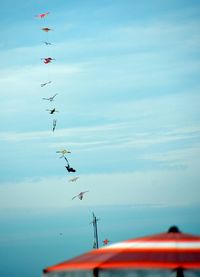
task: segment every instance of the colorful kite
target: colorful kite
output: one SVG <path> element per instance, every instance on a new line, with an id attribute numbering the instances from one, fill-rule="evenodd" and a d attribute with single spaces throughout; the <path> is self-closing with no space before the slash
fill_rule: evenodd
<path id="1" fill-rule="evenodd" d="M 36 15 L 36 17 L 42 19 L 46 17 L 49 13 L 50 12 L 45 12 L 47 13 L 44 13 Z"/>
<path id="2" fill-rule="evenodd" d="M 64 167 L 66 168 L 68 172 L 76 172 L 76 170 L 68 165 Z"/>
<path id="3" fill-rule="evenodd" d="M 52 31 L 54 30 L 47 27 L 43 27 L 45 28 L 40 29 L 46 32 Z"/>
<path id="4" fill-rule="evenodd" d="M 110 242 L 112 242 L 107 239 L 106 238 L 103 242 L 103 245 L 106 245 Z"/>
<path id="5" fill-rule="evenodd" d="M 75 182 L 80 178 L 78 176 L 70 179 L 69 178 L 69 182 Z"/>
<path id="6" fill-rule="evenodd" d="M 62 158 L 66 156 L 64 155 L 67 154 L 71 153 L 71 152 L 65 149 L 61 150 L 55 152 L 58 153 L 63 154 L 58 158 Z"/>
<path id="7" fill-rule="evenodd" d="M 47 100 L 51 102 L 52 102 L 57 94 L 53 95 L 52 97 L 46 98 L 42 98 L 43 100 Z"/>
<path id="8" fill-rule="evenodd" d="M 44 41 L 41 41 L 46 45 L 54 45 L 52 43 Z"/>
<path id="9" fill-rule="evenodd" d="M 49 81 L 45 83 L 42 83 L 41 86 L 42 87 L 46 86 L 46 85 L 51 83 L 53 81 Z"/>
<path id="10" fill-rule="evenodd" d="M 47 64 L 51 62 L 51 61 L 56 59 L 49 57 L 47 58 L 41 58 L 41 61 L 42 59 L 44 63 Z"/>
<path id="11" fill-rule="evenodd" d="M 52 131 L 54 132 L 57 124 L 57 120 L 54 119 L 53 122 L 53 127 Z"/>
<path id="12" fill-rule="evenodd" d="M 64 156 L 65 161 L 66 159 L 67 164 L 68 165 L 64 167 L 66 168 L 68 172 L 76 172 L 76 170 L 74 168 L 70 167 L 69 163 L 66 157 Z"/>
<path id="13" fill-rule="evenodd" d="M 88 192 L 90 191 L 83 191 L 85 192 L 81 192 L 77 195 L 72 198 L 72 200 L 76 198 L 77 196 L 81 201 L 83 199 L 83 195 Z"/>
<path id="14" fill-rule="evenodd" d="M 50 114 L 56 113 L 54 112 L 58 112 L 55 108 L 53 109 L 47 109 L 45 110 L 50 112 Z"/>

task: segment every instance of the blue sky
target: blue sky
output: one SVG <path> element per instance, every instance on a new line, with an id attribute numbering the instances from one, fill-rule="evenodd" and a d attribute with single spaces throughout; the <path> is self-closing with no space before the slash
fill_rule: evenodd
<path id="1" fill-rule="evenodd" d="M 114 207 L 133 206 L 168 207 L 168 215 L 173 217 L 173 212 L 178 209 L 189 210 L 185 214 L 184 228 L 191 223 L 190 207 L 196 207 L 196 216 L 198 215 L 200 190 L 198 185 L 199 177 L 200 144 L 199 83 L 200 3 L 196 1 L 171 0 L 167 1 L 104 0 L 100 1 L 79 0 L 18 1 L 2 0 L 0 12 L 1 31 L 0 52 L 1 123 L 0 146 L 1 155 L 0 178 L 0 202 L 1 218 L 8 218 L 4 221 L 5 227 L 16 216 L 24 220 L 20 214 L 31 210 L 30 220 L 37 222 L 38 210 L 55 225 L 52 209 L 56 211 L 68 209 L 72 214 L 75 208 L 77 219 L 79 208 L 85 210 L 84 219 L 99 207 L 109 207 L 110 214 L 114 216 Z M 71 166 L 77 169 L 77 175 L 81 178 L 75 183 L 70 183 L 65 167 L 65 161 L 59 158 L 56 151 L 63 148 L 69 149 L 72 153 L 68 156 Z M 70 199 L 82 190 L 90 190 L 82 202 Z M 18 240 L 20 236 L 15 221 L 11 224 L 13 240 Z M 145 235 L 146 218 L 143 211 L 140 231 Z M 127 239 L 130 233 L 122 229 L 116 239 Z M 55 117 L 44 111 L 55 106 L 59 111 Z M 46 65 L 42 63 L 41 58 L 50 57 L 57 59 L 50 64 Z M 45 20 L 36 19 L 35 14 L 51 12 Z M 41 98 L 51 96 L 58 93 L 53 103 L 48 103 Z M 57 130 L 53 133 L 51 129 L 53 118 L 57 118 Z M 40 30 L 44 27 L 49 27 L 55 30 L 47 34 Z M 42 225 L 40 220 L 36 229 L 38 233 L 42 232 Z M 40 84 L 50 80 L 51 84 L 42 88 Z M 51 41 L 53 46 L 45 46 L 42 41 Z M 199 225 L 186 231 L 199 231 Z M 159 231 L 165 230 L 165 225 L 159 224 Z M 36 234 L 36 239 L 41 242 L 43 237 Z M 116 228 L 110 228 L 110 232 L 114 236 Z M 71 254 L 81 251 L 77 246 Z M 76 228 L 76 218 L 71 224 Z M 21 235 L 29 231 L 25 227 Z M 54 249 L 59 252 L 58 245 Z M 54 262 L 53 256 L 49 262 Z"/>

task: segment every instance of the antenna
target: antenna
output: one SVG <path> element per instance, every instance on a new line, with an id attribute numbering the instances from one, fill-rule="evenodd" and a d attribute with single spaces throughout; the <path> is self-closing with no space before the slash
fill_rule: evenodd
<path id="1" fill-rule="evenodd" d="M 93 212 L 93 221 L 91 223 L 93 224 L 94 234 L 94 240 L 93 247 L 94 249 L 98 249 L 99 248 L 98 243 L 98 234 L 97 225 L 97 221 L 99 221 L 99 218 L 98 220 Z"/>

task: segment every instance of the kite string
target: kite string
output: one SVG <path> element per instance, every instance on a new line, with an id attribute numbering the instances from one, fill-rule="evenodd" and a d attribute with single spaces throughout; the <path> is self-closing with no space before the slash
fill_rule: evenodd
<path id="1" fill-rule="evenodd" d="M 43 43 L 45 48 L 45 55 L 41 58 L 45 59 L 52 58 L 50 54 L 49 48 L 50 44 L 48 44 L 49 42 L 49 32 L 47 29 L 46 34 L 46 42 L 44 39 Z M 51 68 L 50 70 L 51 63 L 51 59 L 50 62 L 46 63 L 45 66 L 49 68 L 45 68 L 47 75 L 47 80 L 44 82 L 52 82 L 51 77 L 52 73 L 51 75 Z M 52 124 L 52 130 L 54 133 L 57 123 L 57 119 L 53 118 L 55 119 L 51 120 Z M 46 24 L 46 17 L 45 15 L 42 19 L 43 23 L 44 21 L 43 25 L 41 29 L 45 28 L 49 28 L 51 30 L 47 25 L 49 24 Z M 53 96 L 49 94 L 48 97 L 52 97 Z M 48 50 L 46 53 L 47 48 L 48 46 Z M 43 62 L 44 64 L 44 59 Z"/>
<path id="2" fill-rule="evenodd" d="M 88 205 L 86 206 L 89 214 L 92 215 L 94 213 L 94 209 L 95 207 L 93 205 L 91 206 L 92 205 L 88 206 Z M 43 45 L 47 47 L 51 46 L 47 44 L 48 43 L 51 43 L 49 40 L 49 34 L 47 33 L 49 33 L 47 30 L 46 35 L 46 40 L 47 38 L 46 42 L 47 42 L 46 44 L 45 42 L 42 42 L 45 44 Z M 47 70 L 46 68 L 47 72 L 48 77 L 50 77 L 51 73 L 49 66 L 51 66 L 51 61 L 49 64 L 45 64 L 44 66 L 48 66 Z M 49 26 L 46 26 L 46 19 L 45 15 L 42 19 L 43 23 L 45 23 L 43 27 L 41 28 L 45 28 Z M 48 53 L 49 54 L 45 56 L 42 58 L 47 58 L 52 56 L 49 53 L 51 51 L 48 51 Z M 50 78 L 49 81 L 51 80 Z M 47 49 L 49 50 L 51 49 Z M 52 58 L 54 58 L 53 56 Z M 46 51 L 46 48 L 45 49 Z M 55 119 L 54 120 L 55 122 Z"/>
<path id="3" fill-rule="evenodd" d="M 41 31 L 42 29 L 45 33 L 46 32 L 45 38 L 44 41 L 41 42 L 46 46 L 45 49 L 44 53 L 45 51 L 45 53 L 43 57 L 42 58 L 42 59 L 49 58 L 50 56 L 49 51 L 46 51 L 46 48 L 49 45 L 46 45 L 46 41 L 48 44 L 49 36 L 48 31 L 44 31 L 43 28 L 48 28 L 46 24 L 46 17 L 44 17 L 41 19 L 43 23 L 42 24 Z M 51 81 L 50 78 L 50 69 L 49 67 L 47 68 L 46 69 L 48 82 Z M 47 66 L 50 64 L 47 64 L 49 63 L 45 64 Z M 44 60 L 43 61 L 44 63 Z"/>
<path id="4" fill-rule="evenodd" d="M 46 66 L 48 66 L 47 70 L 47 74 L 49 81 L 51 79 L 50 76 L 50 70 L 49 65 L 51 64 L 46 64 Z M 49 33 L 47 30 L 46 35 L 46 42 L 49 42 Z M 45 29 L 47 27 L 46 23 L 46 19 L 44 16 L 44 20 L 45 26 L 44 25 Z M 47 51 L 48 53 L 48 55 L 45 55 L 45 59 L 46 58 L 50 57 L 49 51 Z M 46 51 L 46 48 L 49 46 L 44 43 L 45 49 Z"/>

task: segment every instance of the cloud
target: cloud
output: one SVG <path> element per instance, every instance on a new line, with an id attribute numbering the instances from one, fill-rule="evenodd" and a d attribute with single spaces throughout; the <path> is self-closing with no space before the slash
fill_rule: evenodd
<path id="1" fill-rule="evenodd" d="M 126 25 L 122 27 L 110 27 L 105 30 L 98 31 L 96 35 L 85 38 L 77 38 L 71 37 L 58 43 L 54 47 L 48 48 L 48 52 L 52 53 L 57 60 L 51 68 L 53 77 L 61 74 L 61 76 L 65 75 L 63 69 L 67 66 L 59 67 L 56 63 L 75 64 L 88 64 L 88 69 L 91 75 L 89 76 L 95 76 L 101 70 L 100 78 L 105 79 L 107 86 L 109 82 L 105 76 L 110 72 L 109 76 L 118 76 L 119 80 L 130 80 L 132 76 L 132 82 L 137 83 L 141 86 L 149 85 L 152 81 L 155 86 L 157 81 L 160 85 L 163 81 L 168 82 L 172 72 L 178 76 L 184 72 L 193 71 L 197 71 L 199 67 L 199 62 L 191 57 L 186 55 L 198 49 L 199 42 L 198 29 L 198 21 L 182 23 L 170 23 L 161 20 L 156 22 L 149 22 L 145 24 L 138 24 L 138 23 Z M 45 52 L 43 46 L 35 45 L 32 47 L 23 47 L 9 50 L 2 52 L 0 56 L 3 68 L 18 64 L 21 68 L 29 64 L 36 65 L 36 70 L 30 71 L 30 67 L 27 73 L 34 75 L 36 71 L 40 77 L 44 72 L 44 66 L 38 70 L 37 66 L 40 62 L 41 55 Z M 5 74 L 9 76 L 13 76 L 13 74 Z M 155 77 L 157 76 L 156 80 L 151 79 Z M 192 44 L 195 48 L 190 48 Z M 126 75 L 121 73 L 126 71 Z M 112 40 L 108 39 L 112 36 Z M 12 61 L 9 57 L 12 56 Z"/>
<path id="2" fill-rule="evenodd" d="M 83 135 L 87 135 L 87 138 L 91 137 L 92 138 L 94 136 L 89 133 L 95 134 L 94 133 L 99 133 L 116 130 L 117 131 L 124 128 L 124 124 L 104 124 L 102 125 L 79 127 L 60 129 L 56 131 L 54 138 L 64 138 L 72 136 L 76 136 L 80 137 Z M 49 137 L 50 131 L 42 131 L 40 132 L 3 132 L 2 131 L 0 140 L 5 141 L 9 140 L 12 141 L 36 140 Z"/>
<path id="3" fill-rule="evenodd" d="M 198 195 L 199 190 L 197 182 L 197 172 L 192 169 L 185 171 L 175 171 L 171 172 L 167 170 L 157 171 L 140 172 L 130 173 L 99 174 L 81 175 L 77 183 L 69 183 L 67 178 L 57 176 L 52 178 L 43 178 L 36 180 L 27 179 L 27 181 L 15 183 L 5 183 L 0 186 L 0 205 L 1 209 L 24 208 L 61 208 L 77 206 L 77 205 L 85 207 L 89 206 L 106 205 L 137 205 L 183 205 L 196 204 L 199 202 Z M 85 190 L 89 190 L 89 192 L 82 201 L 76 199 L 72 201 L 72 197 L 78 193 Z"/>
<path id="4" fill-rule="evenodd" d="M 187 147 L 174 150 L 162 151 L 159 153 L 144 154 L 142 158 L 145 159 L 158 162 L 166 163 L 172 166 L 187 166 L 185 165 L 189 166 L 193 165 L 197 163 L 198 165 L 199 161 L 200 149 L 200 144 L 198 143 L 196 143 L 191 146 L 187 146 Z"/>
<path id="5" fill-rule="evenodd" d="M 198 31 L 199 19 L 188 18 L 169 21 L 169 14 L 164 16 L 149 17 L 145 20 L 135 17 L 133 22 L 131 13 L 131 20 L 123 20 L 119 23 L 105 24 L 92 27 L 86 22 L 81 31 L 74 30 L 77 26 L 74 21 L 64 26 L 68 31 L 67 35 L 61 37 L 59 28 L 52 35 L 56 39 L 54 46 L 47 48 L 40 44 L 42 33 L 34 41 L 31 47 L 21 47 L 2 51 L 0 55 L 1 62 L 0 83 L 2 89 L 1 98 L 1 115 L 2 121 L 1 146 L 4 157 L 4 168 L 9 165 L 10 155 L 15 160 L 21 160 L 21 168 L 31 160 L 31 164 L 42 168 L 44 161 L 44 154 L 49 157 L 52 149 L 69 148 L 76 152 L 83 153 L 79 157 L 81 168 L 88 168 L 93 171 L 101 169 L 102 163 L 110 171 L 135 170 L 139 168 L 144 172 L 145 168 L 156 168 L 171 165 L 181 165 L 188 166 L 198 150 L 199 128 L 199 96 L 198 73 L 199 67 L 198 52 L 199 38 Z M 58 109 L 58 127 L 55 133 L 51 131 L 52 119 L 46 111 L 48 104 L 40 98 L 50 96 L 56 92 L 59 96 L 54 103 Z M 49 65 L 44 65 L 40 59 L 46 55 L 47 49 L 49 54 L 57 60 Z M 52 84 L 47 88 L 41 88 L 39 84 L 52 79 Z M 53 160 L 51 156 L 47 165 L 52 169 Z M 33 23 L 30 30 L 39 31 Z M 84 160 L 84 154 L 88 155 L 90 159 Z M 105 7 L 102 7 L 101 16 L 103 15 Z M 26 173 L 21 169 L 21 176 Z M 7 152 L 11 147 L 13 152 Z M 190 148 L 194 142 L 194 149 Z M 80 18 L 77 13 L 76 19 Z M 59 21 L 57 27 L 61 26 Z"/>
<path id="6" fill-rule="evenodd" d="M 21 132 L 3 132 L 2 131 L 0 141 L 31 142 L 45 140 L 49 148 L 62 148 L 66 146 L 66 144 L 70 147 L 79 148 L 83 151 L 103 148 L 109 148 L 109 149 L 126 147 L 129 148 L 148 148 L 153 145 L 175 143 L 185 141 L 190 141 L 193 139 L 198 139 L 200 135 L 200 128 L 197 126 L 193 126 L 178 128 L 173 126 L 159 130 L 140 131 L 142 129 L 132 129 L 134 125 L 132 122 L 123 122 L 125 123 L 111 124 L 103 124 L 90 126 L 59 129 L 56 132 L 53 137 L 48 135 L 53 131 Z"/>
<path id="7" fill-rule="evenodd" d="M 4 90 L 11 92 L 9 95 L 10 97 L 23 96 L 27 95 L 27 91 L 29 96 L 32 94 L 37 95 L 39 91 L 40 85 L 43 81 L 49 81 L 49 76 L 54 76 L 54 78 L 59 79 L 65 78 L 69 76 L 80 74 L 84 71 L 84 64 L 55 64 L 54 66 L 48 65 L 44 65 L 40 65 L 22 66 L 17 66 L 8 69 L 0 70 L 0 82 Z M 44 77 L 45 75 L 47 79 L 43 79 Z M 5 96 L 5 91 L 3 91 L 3 92 Z M 15 85 L 13 89 L 13 84 Z"/>
<path id="8" fill-rule="evenodd" d="M 124 144 L 131 146 L 135 146 L 147 148 L 151 145 L 165 144 L 175 142 L 180 142 L 185 140 L 189 140 L 195 138 L 199 138 L 200 134 L 200 129 L 197 127 L 192 128 L 188 127 L 190 128 L 181 129 L 179 133 L 179 129 L 175 129 L 171 132 L 167 131 L 156 132 L 156 130 L 154 133 L 150 132 L 136 134 L 135 138 L 129 140 Z"/>

